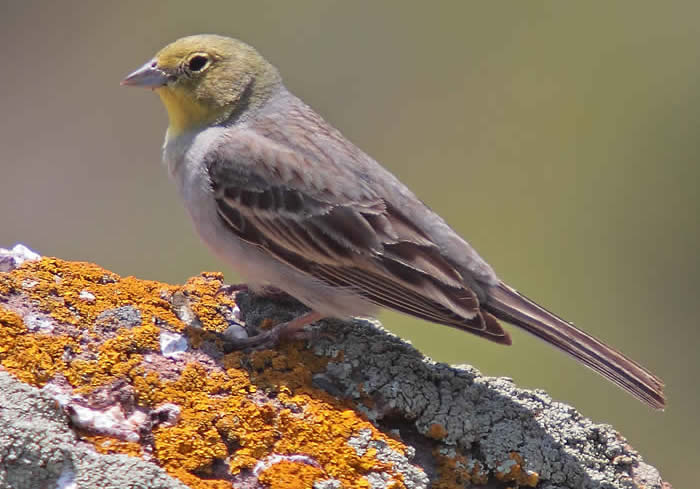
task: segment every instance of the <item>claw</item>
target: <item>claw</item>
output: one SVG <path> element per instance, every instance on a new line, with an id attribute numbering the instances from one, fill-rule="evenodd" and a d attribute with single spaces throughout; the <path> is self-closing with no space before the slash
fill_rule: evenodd
<path id="1" fill-rule="evenodd" d="M 299 334 L 304 335 L 303 328 L 307 325 L 317 321 L 323 318 L 321 314 L 311 311 L 300 316 L 290 321 L 278 324 L 268 331 L 264 331 L 254 336 L 244 338 L 230 337 L 226 338 L 227 344 L 229 351 L 249 349 L 260 350 L 275 348 L 283 339 L 299 339 Z"/>

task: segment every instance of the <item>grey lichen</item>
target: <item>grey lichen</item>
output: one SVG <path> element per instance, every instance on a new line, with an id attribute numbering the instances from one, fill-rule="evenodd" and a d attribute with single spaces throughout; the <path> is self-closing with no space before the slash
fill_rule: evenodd
<path id="1" fill-rule="evenodd" d="M 47 393 L 18 381 L 6 372 L 0 370 L 0 427 L 0 489 L 34 489 L 44 487 L 87 489 L 97 488 L 110 489 L 187 489 L 185 485 L 169 476 L 157 466 L 140 459 L 123 455 L 103 455 L 96 453 L 90 445 L 78 441 L 58 403 Z"/>
<path id="2" fill-rule="evenodd" d="M 554 401 L 543 392 L 518 389 L 510 379 L 485 377 L 470 366 L 451 366 L 431 361 L 410 345 L 383 329 L 376 321 L 355 320 L 350 324 L 337 321 L 326 321 L 313 344 L 315 354 L 333 357 L 325 372 L 318 376 L 324 380 L 317 385 L 361 402 L 371 398 L 370 404 L 362 408 L 375 423 L 381 426 L 386 422 L 395 427 L 398 419 L 404 421 L 399 431 L 404 441 L 413 443 L 419 454 L 437 446 L 454 447 L 492 473 L 508 473 L 514 451 L 522 458 L 524 471 L 538 474 L 539 486 L 582 489 L 619 489 L 637 487 L 660 489 L 663 481 L 657 476 L 635 477 L 635 469 L 643 464 L 642 459 L 612 427 L 595 423 L 579 414 L 573 407 Z M 444 437 L 434 441 L 431 430 L 435 425 L 444 428 Z"/>

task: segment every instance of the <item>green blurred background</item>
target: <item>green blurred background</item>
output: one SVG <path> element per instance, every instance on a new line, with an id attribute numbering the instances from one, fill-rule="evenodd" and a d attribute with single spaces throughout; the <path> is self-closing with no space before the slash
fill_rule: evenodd
<path id="1" fill-rule="evenodd" d="M 255 46 L 279 67 L 289 87 L 377 160 L 387 166 L 467 238 L 509 283 L 630 355 L 666 379 L 669 406 L 665 413 L 654 412 L 565 356 L 516 331 L 513 348 L 505 348 L 450 329 L 384 312 L 381 317 L 388 327 L 439 361 L 473 364 L 487 374 L 511 376 L 522 386 L 545 389 L 598 421 L 613 424 L 677 488 L 693 486 L 699 456 L 698 330 L 699 244 L 698 208 L 700 99 L 700 4 L 696 2 L 433 2 L 411 7 L 407 2 L 59 2 L 3 1 L 0 7 L 0 108 L 0 246 L 23 242 L 41 254 L 95 262 L 121 274 L 180 283 L 202 270 L 225 270 L 230 282 L 238 278 L 208 253 L 195 236 L 159 159 L 166 118 L 155 94 L 119 87 L 119 81 L 166 43 L 186 34 L 210 32 L 240 37 Z"/>

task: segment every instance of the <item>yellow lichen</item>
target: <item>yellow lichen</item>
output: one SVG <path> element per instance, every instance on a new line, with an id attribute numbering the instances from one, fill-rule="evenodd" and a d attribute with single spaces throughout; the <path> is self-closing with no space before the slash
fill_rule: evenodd
<path id="1" fill-rule="evenodd" d="M 445 438 L 448 434 L 446 428 L 442 424 L 436 423 L 430 425 L 427 434 L 427 436 L 436 440 L 441 440 Z"/>
<path id="2" fill-rule="evenodd" d="M 0 307 L 0 326 L 1 324 L 5 335 L 10 335 L 15 336 L 26 332 L 26 328 L 21 317 L 16 313 Z M 5 346 L 0 352 L 3 352 L 8 348 Z"/>
<path id="3" fill-rule="evenodd" d="M 433 455 L 437 463 L 437 469 L 439 477 L 437 481 L 433 483 L 432 489 L 456 489 L 471 485 L 484 485 L 489 481 L 488 473 L 478 461 L 471 460 L 459 452 L 451 455 L 446 455 L 442 453 L 437 448 L 433 450 Z"/>
<path id="4" fill-rule="evenodd" d="M 124 454 L 132 456 L 143 456 L 143 447 L 138 443 L 121 440 L 105 436 L 86 433 L 82 433 L 82 439 L 93 444 L 94 447 L 97 452 L 105 454 Z"/>
<path id="5" fill-rule="evenodd" d="M 495 475 L 497 479 L 506 482 L 514 482 L 519 486 L 535 487 L 539 481 L 539 476 L 536 472 L 526 471 L 523 467 L 524 461 L 520 454 L 513 452 L 509 455 L 510 460 L 514 461 L 514 464 L 509 464 L 509 468 L 507 472 L 502 472 L 496 471 Z"/>
<path id="6" fill-rule="evenodd" d="M 228 326 L 226 319 L 221 313 L 221 310 L 226 307 L 232 307 L 236 305 L 228 296 L 219 293 L 223 284 L 223 274 L 216 272 L 204 272 L 199 276 L 190 278 L 182 288 L 182 292 L 193 299 L 190 303 L 192 310 L 198 318 L 205 330 L 223 332 Z"/>
<path id="7" fill-rule="evenodd" d="M 271 466 L 261 474 L 259 481 L 265 485 L 270 489 L 292 489 L 311 488 L 314 482 L 324 478 L 324 474 L 321 469 L 308 464 L 284 460 Z"/>
<path id="8" fill-rule="evenodd" d="M 36 385 L 42 385 L 58 372 L 62 372 L 65 367 L 62 357 L 65 351 L 69 349 L 75 352 L 80 350 L 76 342 L 68 336 L 29 332 L 20 317 L 15 313 L 0 307 L 0 326 L 2 330 L 0 337 L 0 363 L 17 377 L 24 382 Z"/>
<path id="9" fill-rule="evenodd" d="M 78 394 L 86 395 L 117 380 L 130 383 L 137 403 L 144 408 L 155 408 L 164 403 L 174 403 L 181 409 L 178 421 L 173 426 L 157 426 L 153 431 L 154 458 L 166 471 L 196 489 L 230 488 L 229 481 L 212 479 L 211 468 L 226 462 L 231 475 L 251 469 L 261 460 L 271 456 L 303 454 L 317 465 L 277 462 L 261 474 L 261 481 L 269 486 L 283 488 L 286 481 L 310 483 L 323 478 L 337 478 L 347 488 L 369 488 L 366 476 L 370 471 L 382 471 L 392 477 L 387 486 L 397 489 L 405 488 L 401 475 L 389 462 L 381 462 L 374 447 L 359 453 L 347 442 L 361 430 L 369 430 L 370 438 L 399 453 L 406 453 L 403 444 L 381 432 L 354 409 L 350 401 L 341 401 L 312 386 L 312 375 L 325 369 L 329 360 L 304 349 L 301 343 L 285 344 L 274 350 L 248 353 L 234 352 L 206 365 L 195 362 L 183 365 L 174 360 L 167 374 L 145 361 L 146 355 L 158 355 L 161 326 L 187 334 L 195 348 L 200 344 L 195 335 L 176 315 L 169 300 L 176 293 L 183 294 L 206 331 L 222 331 L 227 325 L 225 314 L 236 304 L 219 292 L 222 285 L 222 274 L 204 273 L 179 287 L 128 277 L 122 278 L 95 265 L 48 258 L 26 263 L 10 273 L 0 273 L 0 297 L 21 296 L 21 302 L 56 320 L 57 332 L 29 332 L 21 317 L 8 306 L 0 307 L 0 363 L 21 380 L 40 386 L 62 373 Z M 120 326 L 103 338 L 102 329 L 94 327 L 101 314 L 128 305 L 139 311 L 140 324 Z M 139 445 L 83 432 L 82 439 L 92 442 L 100 452 L 140 455 Z"/>

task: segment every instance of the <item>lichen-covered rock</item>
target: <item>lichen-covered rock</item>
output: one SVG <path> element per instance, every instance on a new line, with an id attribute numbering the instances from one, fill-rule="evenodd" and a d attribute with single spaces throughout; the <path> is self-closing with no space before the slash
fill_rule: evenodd
<path id="1" fill-rule="evenodd" d="M 186 489 L 186 485 L 170 476 L 157 465 L 143 459 L 120 454 L 99 454 L 90 442 L 82 442 L 69 424 L 67 418 L 51 394 L 18 381 L 6 372 L 0 371 L 0 391 L 2 395 L 0 408 L 0 487 L 18 489 L 55 488 L 59 489 L 80 488 L 123 489 Z"/>
<path id="2" fill-rule="evenodd" d="M 551 401 L 545 394 L 517 389 L 509 380 L 483 377 L 471 367 L 453 367 L 429 361 L 408 344 L 369 321 L 323 321 L 314 326 L 310 341 L 284 344 L 272 351 L 228 352 L 222 332 L 246 334 L 246 329 L 293 317 L 304 308 L 292 300 L 268 300 L 245 293 L 221 294 L 222 274 L 205 273 L 179 286 L 118 276 L 95 265 L 34 256 L 22 249 L 18 260 L 10 250 L 0 252 L 5 271 L 0 274 L 0 364 L 12 377 L 0 374 L 0 388 L 17 393 L 0 399 L 0 487 L 33 488 L 51 480 L 54 487 L 329 488 L 447 488 L 489 483 L 492 487 L 661 488 L 660 476 L 612 428 L 590 422 L 568 406 Z M 109 473 L 115 485 L 96 483 L 85 474 L 92 466 L 100 478 Z M 37 421 L 36 429 L 27 429 L 25 412 Z M 17 464 L 18 445 L 26 456 Z"/>

